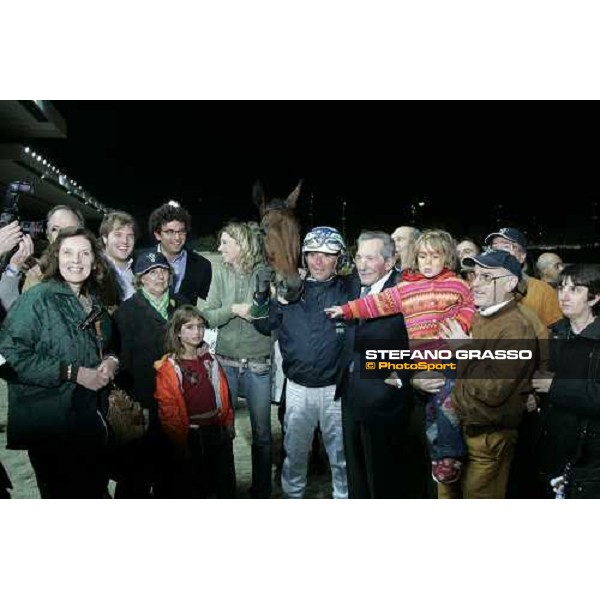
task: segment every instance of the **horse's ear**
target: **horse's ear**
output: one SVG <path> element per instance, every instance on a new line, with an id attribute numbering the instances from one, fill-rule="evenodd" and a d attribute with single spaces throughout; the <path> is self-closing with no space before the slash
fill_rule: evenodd
<path id="1" fill-rule="evenodd" d="M 263 187 L 261 182 L 258 180 L 254 183 L 252 191 L 254 203 L 256 204 L 261 212 L 261 215 L 264 209 L 266 204 L 266 200 Z"/>
<path id="2" fill-rule="evenodd" d="M 303 180 L 301 179 L 297 185 L 287 198 L 287 205 L 289 209 L 294 209 L 297 202 L 299 198 L 302 184 Z"/>

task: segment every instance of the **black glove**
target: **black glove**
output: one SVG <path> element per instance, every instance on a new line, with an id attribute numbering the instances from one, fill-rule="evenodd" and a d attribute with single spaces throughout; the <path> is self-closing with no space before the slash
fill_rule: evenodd
<path id="1" fill-rule="evenodd" d="M 270 296 L 270 288 L 272 277 L 274 273 L 271 267 L 266 266 L 261 268 L 256 275 L 255 291 L 253 297 L 254 303 L 258 305 L 266 304 L 269 300 Z"/>

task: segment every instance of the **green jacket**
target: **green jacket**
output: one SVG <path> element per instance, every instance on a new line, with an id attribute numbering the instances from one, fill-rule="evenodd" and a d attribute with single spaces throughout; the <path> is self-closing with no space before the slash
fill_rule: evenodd
<path id="1" fill-rule="evenodd" d="M 72 437 L 86 436 L 81 424 L 97 432 L 100 418 L 97 412 L 97 395 L 65 379 L 66 365 L 71 364 L 73 374 L 79 366 L 94 368 L 101 362 L 94 325 L 82 331 L 79 326 L 86 317 L 84 309 L 68 285 L 62 282 L 52 281 L 34 287 L 19 297 L 10 310 L 0 332 L 0 354 L 4 356 L 9 366 L 8 387 L 9 408 L 7 438 L 9 448 L 27 448 L 33 445 L 69 442 Z M 102 329 L 105 346 L 110 337 L 110 318 L 104 313 L 102 319 Z"/>
<path id="2" fill-rule="evenodd" d="M 263 359 L 270 356 L 271 350 L 271 341 L 270 336 L 259 333 L 254 327 L 252 323 L 234 315 L 231 310 L 232 304 L 245 303 L 252 305 L 255 278 L 258 267 L 250 274 L 240 274 L 224 265 L 218 265 L 213 268 L 213 274 L 210 288 L 206 302 L 200 310 L 211 328 L 218 328 L 218 334 L 216 346 L 216 353 L 235 359 L 248 359 L 252 360 Z"/>

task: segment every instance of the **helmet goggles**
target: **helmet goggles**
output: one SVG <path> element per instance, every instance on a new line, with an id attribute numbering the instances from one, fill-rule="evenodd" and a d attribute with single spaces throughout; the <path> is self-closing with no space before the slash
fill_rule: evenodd
<path id="1" fill-rule="evenodd" d="M 345 251 L 345 244 L 341 235 L 335 228 L 327 227 L 316 227 L 306 234 L 302 246 L 302 252 L 319 252 L 331 254 L 337 254 Z"/>

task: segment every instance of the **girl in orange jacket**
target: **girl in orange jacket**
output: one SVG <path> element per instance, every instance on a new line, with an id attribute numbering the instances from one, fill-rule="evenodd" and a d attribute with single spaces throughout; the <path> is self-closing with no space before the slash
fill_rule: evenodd
<path id="1" fill-rule="evenodd" d="M 158 404 L 161 427 L 172 444 L 174 464 L 173 493 L 178 497 L 235 497 L 235 474 L 233 454 L 234 416 L 225 375 L 218 361 L 210 355 L 207 344 L 203 342 L 204 332 L 204 319 L 195 307 L 186 304 L 176 310 L 167 326 L 166 354 L 154 364 L 157 373 L 155 395 Z"/>

